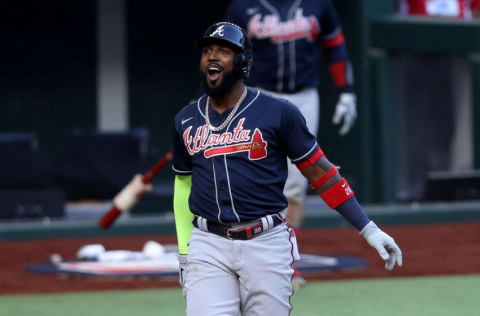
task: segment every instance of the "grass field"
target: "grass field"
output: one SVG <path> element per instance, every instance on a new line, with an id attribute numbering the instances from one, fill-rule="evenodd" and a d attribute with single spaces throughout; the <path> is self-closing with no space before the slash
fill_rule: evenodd
<path id="1" fill-rule="evenodd" d="M 295 294 L 292 299 L 293 307 L 292 316 L 314 316 L 318 315 L 353 316 L 400 315 L 469 316 L 480 315 L 480 275 L 463 275 L 457 276 L 402 278 L 362 279 L 355 280 L 311 282 Z M 184 315 L 185 303 L 179 289 L 158 289 L 154 290 L 111 291 L 32 295 L 12 295 L 0 296 L 0 316 L 21 316 L 25 315 L 46 316 L 135 316 Z"/>

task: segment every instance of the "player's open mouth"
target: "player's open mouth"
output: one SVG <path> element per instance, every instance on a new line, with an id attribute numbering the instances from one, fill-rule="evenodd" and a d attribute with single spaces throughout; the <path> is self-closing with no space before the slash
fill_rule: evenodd
<path id="1" fill-rule="evenodd" d="M 215 84 L 216 82 L 220 77 L 223 73 L 223 68 L 216 64 L 211 64 L 207 66 L 207 76 L 208 80 Z"/>

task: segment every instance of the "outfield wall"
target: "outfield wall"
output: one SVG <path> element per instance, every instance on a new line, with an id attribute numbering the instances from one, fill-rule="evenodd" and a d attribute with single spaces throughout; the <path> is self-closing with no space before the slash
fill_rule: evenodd
<path id="1" fill-rule="evenodd" d="M 159 215 L 132 215 L 124 214 L 107 230 L 102 230 L 98 225 L 98 220 L 108 209 L 108 203 L 84 208 L 78 206 L 67 211 L 67 217 L 73 218 L 64 220 L 52 221 L 46 218 L 42 221 L 8 222 L 0 222 L 0 240 L 22 240 L 67 237 L 95 237 L 162 234 L 175 234 L 175 229 L 173 213 L 167 210 Z M 425 203 L 378 205 L 366 205 L 365 209 L 370 218 L 380 225 L 407 225 L 480 221 L 480 202 L 463 202 L 459 203 Z M 341 228 L 352 227 L 338 213 L 328 208 L 320 198 L 313 197 L 308 199 L 306 206 L 305 216 L 303 224 L 304 228 L 328 228 L 336 227 Z"/>

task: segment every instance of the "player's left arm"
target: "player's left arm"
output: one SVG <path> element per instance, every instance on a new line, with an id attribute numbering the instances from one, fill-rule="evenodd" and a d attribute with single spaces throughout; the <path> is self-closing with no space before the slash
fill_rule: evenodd
<path id="1" fill-rule="evenodd" d="M 392 270 L 396 262 L 400 267 L 402 263 L 402 254 L 400 249 L 392 238 L 379 229 L 368 217 L 362 209 L 354 196 L 354 193 L 347 182 L 339 173 L 337 168 L 330 163 L 316 141 L 315 137 L 308 131 L 304 117 L 298 108 L 288 101 L 277 99 L 281 117 L 278 138 L 291 160 L 299 169 L 330 208 L 335 209 L 355 227 L 360 231 L 370 245 L 375 248 L 386 262 L 386 269 Z"/>
<path id="2" fill-rule="evenodd" d="M 346 180 L 340 174 L 337 167 L 330 163 L 319 147 L 316 152 L 307 159 L 296 165 L 308 180 L 313 189 L 319 194 L 329 207 L 336 210 L 355 227 L 359 230 L 361 235 L 365 238 L 370 245 L 377 250 L 379 254 L 386 262 L 385 269 L 392 270 L 396 262 L 400 267 L 402 264 L 402 252 L 393 239 L 379 228 L 367 215 L 363 210 L 354 195 L 353 191 Z"/>
<path id="3" fill-rule="evenodd" d="M 356 100 L 356 96 L 354 92 L 353 68 L 348 56 L 345 39 L 340 25 L 337 16 L 335 9 L 331 1 L 326 1 L 325 8 L 321 17 L 321 22 L 322 35 L 321 42 L 323 53 L 327 60 L 329 65 L 329 70 L 335 85 L 340 95 L 332 120 L 334 124 L 339 124 L 343 119 L 343 123 L 339 133 L 341 135 L 345 135 L 352 127 L 357 117 Z"/>

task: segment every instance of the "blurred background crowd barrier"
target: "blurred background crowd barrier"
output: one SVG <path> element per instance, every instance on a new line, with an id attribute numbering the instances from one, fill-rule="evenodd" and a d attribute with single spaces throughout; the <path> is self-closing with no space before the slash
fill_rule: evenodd
<path id="1" fill-rule="evenodd" d="M 193 44 L 207 26 L 223 18 L 228 1 L 209 1 L 49 0 L 37 1 L 7 0 L 0 3 L 0 160 L 0 219 L 49 216 L 62 218 L 64 202 L 79 200 L 109 200 L 135 173 L 144 171 L 169 149 L 174 114 L 196 96 L 199 88 L 198 62 L 199 54 Z M 399 14 L 394 0 L 333 0 L 340 16 L 355 72 L 359 117 L 352 133 L 344 137 L 338 136 L 328 119 L 333 115 L 336 92 L 327 71 L 322 71 L 320 127 L 318 141 L 356 190 L 362 203 L 396 203 L 416 201 L 473 200 L 480 198 L 480 48 L 480 22 L 405 16 Z M 155 179 L 163 195 L 172 193 L 168 185 L 174 174 L 166 170 Z M 436 104 L 421 115 L 431 118 L 427 123 L 413 121 L 420 113 L 423 97 Z M 438 137 L 441 150 L 436 154 L 429 147 Z M 452 122 L 438 126 L 440 117 L 449 117 Z M 436 164 L 421 164 L 422 159 L 439 160 Z M 160 207 L 168 208 L 168 202 Z"/>

